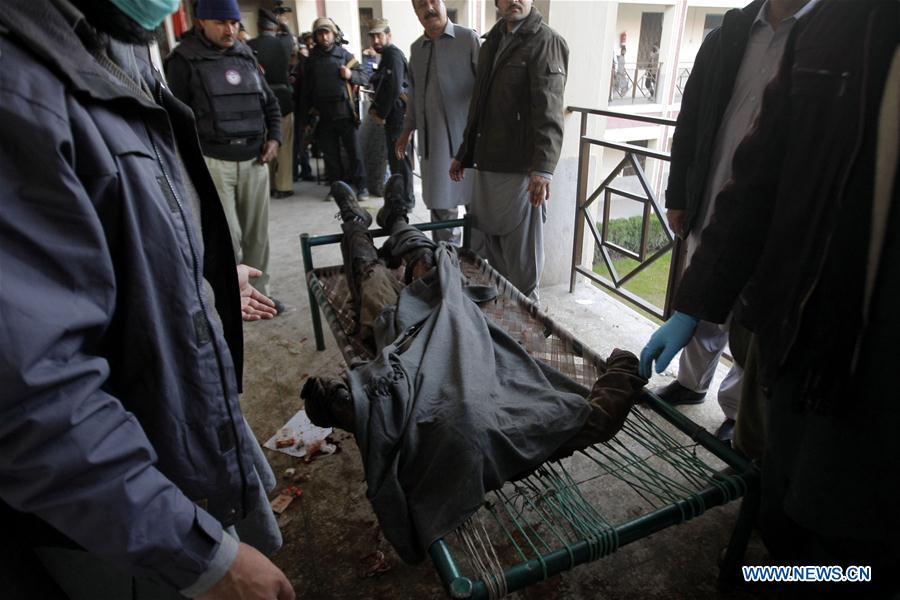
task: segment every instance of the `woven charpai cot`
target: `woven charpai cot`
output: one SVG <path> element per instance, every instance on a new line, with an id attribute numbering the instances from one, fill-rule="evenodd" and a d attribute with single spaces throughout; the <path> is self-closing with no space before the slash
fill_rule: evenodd
<path id="1" fill-rule="evenodd" d="M 546 463 L 526 476 L 488 494 L 482 507 L 455 531 L 429 549 L 448 594 L 455 598 L 498 598 L 580 564 L 600 559 L 621 547 L 663 528 L 692 519 L 712 507 L 730 502 L 746 494 L 756 475 L 746 461 L 718 442 L 712 435 L 646 392 L 644 406 L 635 406 L 619 434 L 609 442 L 589 447 L 562 461 Z M 459 248 L 460 269 L 468 283 L 496 286 L 497 298 L 479 305 L 487 316 L 521 344 L 535 358 L 556 369 L 590 389 L 605 361 L 557 324 L 476 254 Z M 354 334 L 356 317 L 342 266 L 318 268 L 308 272 L 308 286 L 319 304 L 349 366 L 371 359 L 374 353 Z M 745 531 L 732 544 L 745 545 L 752 517 L 739 527 Z M 744 551 L 737 546 L 724 563 L 733 563 Z"/>

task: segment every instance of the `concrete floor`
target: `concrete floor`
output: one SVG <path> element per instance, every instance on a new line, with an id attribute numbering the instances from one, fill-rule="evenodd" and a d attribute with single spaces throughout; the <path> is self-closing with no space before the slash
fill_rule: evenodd
<path id="1" fill-rule="evenodd" d="M 306 463 L 279 453 L 266 451 L 277 476 L 293 466 L 304 476 L 303 493 L 282 515 L 284 546 L 273 558 L 291 580 L 300 598 L 321 599 L 446 598 L 430 561 L 416 566 L 403 565 L 378 533 L 373 513 L 366 499 L 360 456 L 351 435 L 337 432 L 342 452 Z M 299 241 L 300 232 L 315 234 L 340 232 L 334 204 L 323 202 L 327 189 L 312 183 L 297 183 L 295 196 L 270 202 L 271 275 L 272 294 L 288 306 L 284 314 L 271 321 L 246 324 L 243 409 L 260 443 L 267 439 L 302 406 L 298 391 L 308 374 L 337 376 L 345 367 L 330 332 L 326 333 L 327 350 L 318 353 L 315 349 Z M 727 542 L 737 511 L 737 502 L 625 547 L 601 561 L 581 567 L 518 595 L 522 598 L 577 599 L 610 598 L 772 598 L 772 591 L 756 585 L 720 595 L 716 590 L 717 556 Z M 553 317 L 603 356 L 617 346 L 637 353 L 653 330 L 652 322 L 583 282 L 572 295 L 563 286 L 542 289 L 542 304 Z M 691 419 L 713 431 L 723 417 L 713 399 L 684 411 Z M 365 557 L 377 550 L 384 551 L 393 566 L 387 573 L 367 578 Z M 322 266 L 340 263 L 338 247 L 315 249 L 316 264 Z M 749 563 L 764 564 L 767 555 L 759 542 L 753 539 L 747 558 Z M 670 381 L 674 374 L 671 370 L 654 378 L 652 386 Z M 423 221 L 428 217 L 420 202 L 412 220 Z M 380 197 L 362 204 L 374 212 L 381 204 Z M 721 380 L 725 370 L 720 367 L 714 386 Z M 278 490 L 289 484 L 280 480 Z"/>

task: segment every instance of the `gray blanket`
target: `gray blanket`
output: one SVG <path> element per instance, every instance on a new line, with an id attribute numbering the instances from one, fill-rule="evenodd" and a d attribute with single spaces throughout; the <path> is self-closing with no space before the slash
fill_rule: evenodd
<path id="1" fill-rule="evenodd" d="M 585 388 L 532 359 L 520 345 L 486 318 L 464 288 L 455 250 L 443 244 L 436 249 L 436 268 L 404 289 L 396 307 L 387 307 L 373 327 L 378 351 L 376 359 L 350 371 L 349 380 L 355 407 L 355 431 L 364 464 L 369 497 L 385 535 L 404 561 L 421 562 L 430 544 L 453 530 L 482 504 L 486 492 L 532 470 L 581 429 L 590 412 Z"/>

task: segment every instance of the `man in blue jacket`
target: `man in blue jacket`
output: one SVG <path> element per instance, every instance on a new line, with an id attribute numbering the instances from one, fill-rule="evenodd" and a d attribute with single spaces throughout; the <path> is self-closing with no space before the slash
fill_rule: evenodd
<path id="1" fill-rule="evenodd" d="M 69 0 L 9 0 L 0 14 L 0 119 L 0 183 L 4 204 L 0 216 L 0 420 L 0 580 L 5 598 L 52 598 L 54 592 L 35 587 L 54 581 L 69 598 L 133 597 L 150 589 L 153 598 L 295 597 L 284 574 L 256 550 L 236 539 L 248 519 L 271 518 L 261 482 L 270 476 L 238 404 L 242 362 L 241 301 L 227 223 L 201 153 L 191 111 L 169 92 L 138 47 L 179 3 Z M 269 551 L 278 546 L 277 531 L 270 530 Z"/>

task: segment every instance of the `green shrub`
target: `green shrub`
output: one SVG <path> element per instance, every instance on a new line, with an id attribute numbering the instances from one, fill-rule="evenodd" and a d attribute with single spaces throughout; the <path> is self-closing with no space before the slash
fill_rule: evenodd
<path id="1" fill-rule="evenodd" d="M 614 219 L 609 222 L 608 235 L 609 241 L 636 252 L 640 249 L 642 216 L 634 216 L 627 218 Z M 668 243 L 669 239 L 661 223 L 655 218 L 651 218 L 648 245 L 651 254 Z M 602 261 L 599 245 L 595 245 L 594 256 L 594 262 Z M 611 255 L 614 260 L 625 256 L 619 253 L 611 250 Z M 597 227 L 599 232 L 602 224 L 598 222 Z"/>

